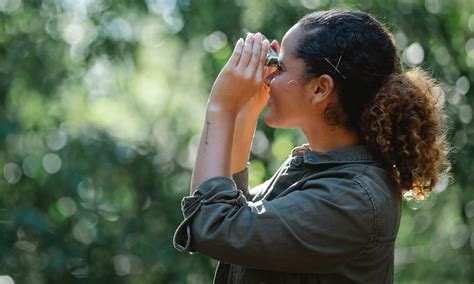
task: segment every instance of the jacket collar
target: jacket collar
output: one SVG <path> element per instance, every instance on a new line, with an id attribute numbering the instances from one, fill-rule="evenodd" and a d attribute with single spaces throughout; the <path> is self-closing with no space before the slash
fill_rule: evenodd
<path id="1" fill-rule="evenodd" d="M 366 145 L 357 145 L 343 148 L 339 148 L 331 151 L 323 153 L 321 152 L 311 151 L 308 144 L 304 144 L 301 146 L 297 147 L 292 150 L 292 156 L 302 156 L 304 159 L 304 163 L 316 165 L 321 164 L 364 163 L 375 163 L 376 161 L 369 151 Z"/>

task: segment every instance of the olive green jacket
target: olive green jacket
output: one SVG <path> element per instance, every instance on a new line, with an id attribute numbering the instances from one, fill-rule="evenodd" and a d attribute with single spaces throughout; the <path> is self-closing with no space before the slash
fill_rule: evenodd
<path id="1" fill-rule="evenodd" d="M 326 153 L 311 152 L 306 144 L 294 149 L 289 157 L 271 179 L 249 191 L 247 182 L 248 170 L 234 175 L 233 180 L 223 177 L 214 177 L 202 183 L 192 196 L 184 197 L 181 205 L 185 220 L 177 228 L 174 238 L 174 245 L 178 250 L 193 253 L 197 252 L 220 261 L 214 277 L 214 283 L 393 283 L 394 263 L 394 244 L 400 223 L 401 197 L 395 182 L 388 171 L 371 155 L 365 146 L 360 145 L 339 149 Z"/>

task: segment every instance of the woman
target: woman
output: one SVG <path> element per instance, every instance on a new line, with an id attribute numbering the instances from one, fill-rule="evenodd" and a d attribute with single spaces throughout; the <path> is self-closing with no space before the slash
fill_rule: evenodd
<path id="1" fill-rule="evenodd" d="M 449 167 L 443 123 L 444 117 L 433 82 L 420 70 L 402 71 L 399 57 L 390 34 L 383 25 L 366 13 L 332 10 L 306 15 L 284 35 L 280 49 L 275 41 L 271 45 L 280 52 L 278 70 L 266 70 L 264 61 L 270 44 L 258 33 L 239 40 L 232 55 L 214 83 L 208 102 L 206 118 L 192 179 L 191 196 L 183 198 L 182 207 L 185 219 L 176 231 L 174 242 L 176 248 L 183 251 L 200 253 L 220 261 L 214 279 L 216 283 L 392 283 L 394 270 L 394 244 L 398 232 L 402 197 L 424 200 L 444 171 Z M 250 147 L 257 119 L 268 99 L 265 121 L 270 127 L 301 128 L 309 143 L 296 148 L 271 179 L 249 191 L 247 183 L 247 166 Z"/>

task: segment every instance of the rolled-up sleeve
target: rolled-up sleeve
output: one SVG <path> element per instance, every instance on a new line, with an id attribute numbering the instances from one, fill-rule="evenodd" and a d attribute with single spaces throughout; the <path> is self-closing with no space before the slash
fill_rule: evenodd
<path id="1" fill-rule="evenodd" d="M 291 272 L 318 273 L 337 271 L 345 261 L 359 252 L 367 245 L 374 229 L 375 219 L 374 209 L 369 196 L 356 182 L 346 179 L 330 178 L 314 180 L 305 184 L 302 188 L 283 197 L 268 201 L 248 202 L 242 191 L 237 189 L 234 181 L 224 177 L 216 177 L 203 182 L 193 196 L 182 198 L 182 208 L 185 220 L 179 225 L 174 237 L 174 245 L 179 251 L 198 252 L 218 260 L 250 268 Z"/>
<path id="2" fill-rule="evenodd" d="M 175 247 L 176 248 L 181 251 L 196 252 L 192 246 L 192 234 L 194 229 L 192 225 L 196 215 L 200 215 L 203 213 L 200 209 L 204 206 L 209 206 L 213 204 L 217 205 L 217 207 L 225 207 L 229 209 L 238 208 L 247 203 L 247 201 L 242 191 L 238 190 L 234 181 L 224 177 L 215 177 L 203 182 L 194 193 L 192 196 L 184 197 L 181 202 L 181 209 L 183 213 L 184 220 L 178 227 L 175 233 L 173 242 Z M 212 226 L 217 216 L 209 216 L 205 224 L 199 224 L 199 226 Z M 218 210 L 213 213 L 221 212 Z M 212 223 L 207 223 L 208 221 Z"/>

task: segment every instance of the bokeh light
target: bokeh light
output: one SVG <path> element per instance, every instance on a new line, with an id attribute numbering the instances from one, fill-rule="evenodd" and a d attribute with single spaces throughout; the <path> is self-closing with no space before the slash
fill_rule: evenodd
<path id="1" fill-rule="evenodd" d="M 22 176 L 22 172 L 20 167 L 15 163 L 8 163 L 4 165 L 3 172 L 4 176 L 8 183 L 13 184 L 17 183 L 21 178 Z"/>
<path id="2" fill-rule="evenodd" d="M 413 65 L 417 65 L 423 62 L 425 56 L 423 47 L 417 42 L 410 44 L 404 51 L 403 54 L 403 58 L 407 64 Z"/>
<path id="3" fill-rule="evenodd" d="M 45 154 L 42 160 L 43 166 L 46 172 L 50 173 L 48 174 L 53 174 L 58 172 L 61 168 L 62 164 L 62 162 L 61 158 L 57 155 L 53 153 L 48 153 L 46 154 Z"/>

